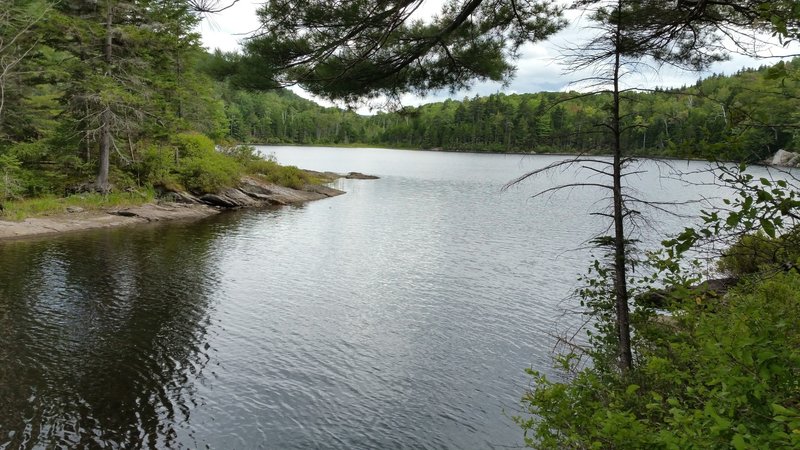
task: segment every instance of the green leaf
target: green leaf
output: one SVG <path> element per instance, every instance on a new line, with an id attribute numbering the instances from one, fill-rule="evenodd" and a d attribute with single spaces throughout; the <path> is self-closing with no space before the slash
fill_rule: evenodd
<path id="1" fill-rule="evenodd" d="M 762 218 L 760 219 L 759 219 L 761 227 L 768 236 L 774 239 L 776 235 L 774 225 L 771 220 L 766 219 Z"/>
<path id="2" fill-rule="evenodd" d="M 732 228 L 738 225 L 741 219 L 739 214 L 734 212 L 735 213 L 730 213 L 730 214 L 726 220 L 726 225 L 731 228 Z"/>
<path id="3" fill-rule="evenodd" d="M 747 445 L 745 441 L 743 436 L 740 434 L 735 434 L 731 441 L 731 445 L 737 450 L 743 450 L 747 448 Z"/>
<path id="4" fill-rule="evenodd" d="M 792 411 L 779 404 L 773 403 L 770 405 L 774 413 L 778 414 L 787 415 L 793 415 Z"/>

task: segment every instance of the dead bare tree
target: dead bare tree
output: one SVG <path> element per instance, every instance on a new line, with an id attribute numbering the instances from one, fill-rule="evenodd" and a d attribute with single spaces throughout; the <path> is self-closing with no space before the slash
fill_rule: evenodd
<path id="1" fill-rule="evenodd" d="M 757 26 L 762 17 L 755 2 L 689 2 L 679 2 L 678 7 L 660 1 L 640 0 L 578 0 L 571 6 L 592 20 L 591 37 L 583 44 L 565 50 L 563 58 L 570 71 L 586 70 L 593 74 L 581 81 L 587 88 L 597 93 L 611 93 L 607 121 L 601 124 L 611 135 L 610 160 L 591 158 L 581 156 L 547 166 L 519 177 L 512 184 L 564 166 L 574 166 L 608 177 L 605 183 L 579 181 L 541 190 L 538 195 L 564 189 L 589 187 L 604 189 L 609 192 L 610 207 L 608 212 L 595 213 L 610 220 L 609 235 L 595 238 L 597 245 L 611 248 L 611 262 L 608 268 L 611 274 L 617 363 L 623 373 L 633 368 L 633 358 L 631 346 L 630 293 L 628 286 L 628 265 L 630 261 L 630 226 L 641 211 L 629 208 L 628 204 L 635 203 L 663 208 L 629 193 L 623 182 L 628 164 L 632 161 L 629 149 L 622 148 L 622 135 L 637 125 L 627 125 L 623 111 L 626 90 L 623 80 L 643 68 L 669 65 L 690 70 L 703 68 L 726 57 L 726 49 L 722 42 L 723 37 L 730 39 L 735 49 L 744 50 L 746 45 L 740 30 Z"/>

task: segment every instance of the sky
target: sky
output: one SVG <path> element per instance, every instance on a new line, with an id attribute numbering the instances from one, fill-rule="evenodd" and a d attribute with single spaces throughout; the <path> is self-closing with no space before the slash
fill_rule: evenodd
<path id="1" fill-rule="evenodd" d="M 470 90 L 453 93 L 446 90 L 431 93 L 424 97 L 407 95 L 402 98 L 403 105 L 412 106 L 444 100 L 448 98 L 460 99 L 477 95 L 482 96 L 500 92 L 508 94 L 517 93 L 532 93 L 544 91 L 563 91 L 580 88 L 574 83 L 590 74 L 567 71 L 557 60 L 563 48 L 580 43 L 585 36 L 588 19 L 573 14 L 568 17 L 570 25 L 546 42 L 525 45 L 522 49 L 520 58 L 516 61 L 517 70 L 515 76 L 507 86 L 494 82 L 476 83 Z M 234 6 L 220 13 L 206 16 L 199 26 L 203 44 L 209 50 L 220 49 L 226 51 L 238 50 L 240 41 L 260 27 L 255 12 L 263 1 L 255 0 L 240 0 Z M 707 77 L 713 73 L 730 75 L 743 68 L 775 63 L 779 59 L 771 58 L 758 60 L 740 55 L 733 55 L 730 60 L 715 64 L 706 72 L 686 72 L 668 68 L 646 72 L 630 80 L 627 87 L 647 89 L 657 87 L 671 88 L 694 84 L 699 78 Z M 442 0 L 427 0 L 417 14 L 423 17 L 437 12 Z M 762 54 L 776 56 L 800 52 L 796 47 L 788 50 L 776 45 L 762 49 Z M 331 103 L 312 96 L 298 87 L 292 87 L 293 92 L 327 106 Z M 375 112 L 364 106 L 358 112 L 365 113 Z"/>

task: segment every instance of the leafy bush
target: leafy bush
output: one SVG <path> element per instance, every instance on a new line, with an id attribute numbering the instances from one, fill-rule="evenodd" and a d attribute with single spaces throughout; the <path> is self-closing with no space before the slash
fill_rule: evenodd
<path id="1" fill-rule="evenodd" d="M 262 179 L 275 184 L 288 187 L 295 189 L 300 189 L 306 184 L 312 182 L 311 178 L 304 172 L 295 166 L 282 166 L 272 160 L 259 159 L 247 162 L 246 169 L 248 173 L 259 175 Z"/>
<path id="2" fill-rule="evenodd" d="M 254 147 L 249 145 L 234 145 L 230 146 L 223 146 L 221 149 L 221 153 L 232 158 L 241 163 L 244 164 L 264 159 Z M 268 158 L 269 159 L 274 161 L 274 159 Z"/>
<path id="3" fill-rule="evenodd" d="M 800 274 L 791 272 L 729 294 L 728 301 L 713 308 L 684 308 L 669 325 L 654 320 L 650 327 L 669 328 L 669 333 L 650 333 L 650 345 L 638 349 L 639 364 L 626 374 L 589 367 L 575 370 L 567 382 L 553 381 L 536 372 L 531 372 L 537 385 L 522 399 L 531 416 L 516 418 L 526 432 L 526 443 L 537 448 L 616 449 L 661 448 L 669 449 L 744 448 L 800 449 L 800 314 Z M 569 355 L 562 360 L 566 366 L 574 368 Z"/>
<path id="4" fill-rule="evenodd" d="M 201 157 L 190 157 L 182 160 L 178 169 L 180 181 L 185 187 L 196 194 L 211 193 L 236 185 L 243 171 L 242 166 L 234 160 L 215 151 Z"/>
<path id="5" fill-rule="evenodd" d="M 216 152 L 215 145 L 211 139 L 203 134 L 190 132 L 176 134 L 172 139 L 172 143 L 177 150 L 178 159 L 189 157 L 202 157 Z"/>
<path id="6" fill-rule="evenodd" d="M 718 269 L 722 272 L 737 277 L 756 273 L 785 264 L 795 264 L 800 256 L 800 229 L 794 229 L 783 235 L 772 238 L 761 232 L 742 236 L 728 249 L 718 263 Z"/>
<path id="7" fill-rule="evenodd" d="M 168 147 L 157 145 L 150 145 L 143 150 L 141 154 L 137 169 L 144 181 L 156 184 L 172 179 L 174 173 L 176 169 L 175 156 L 175 149 Z"/>

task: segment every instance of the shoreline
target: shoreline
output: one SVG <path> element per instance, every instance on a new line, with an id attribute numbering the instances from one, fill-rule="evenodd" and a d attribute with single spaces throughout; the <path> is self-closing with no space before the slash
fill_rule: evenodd
<path id="1" fill-rule="evenodd" d="M 354 144 L 350 145 L 338 144 L 299 144 L 289 143 L 281 144 L 247 143 L 246 145 L 261 147 L 305 147 L 338 149 L 342 148 L 359 149 L 390 150 L 402 150 L 420 152 L 454 153 L 475 154 L 501 155 L 516 156 L 548 156 L 571 157 L 599 157 L 612 158 L 613 154 L 596 153 L 540 152 L 509 151 L 497 152 L 470 150 L 459 150 L 439 148 L 422 148 L 379 146 L 368 144 Z M 704 159 L 673 156 L 659 156 L 633 155 L 629 158 L 636 159 L 663 160 L 671 161 L 704 162 L 736 163 L 736 161 L 728 161 L 722 160 L 716 161 L 712 161 Z M 747 165 L 765 165 L 761 163 L 751 163 Z"/>
<path id="2" fill-rule="evenodd" d="M 341 195 L 346 192 L 323 185 L 307 185 L 299 190 L 260 181 L 246 176 L 237 187 L 198 197 L 185 192 L 167 192 L 164 200 L 123 208 L 108 208 L 87 211 L 67 212 L 51 215 L 27 218 L 19 222 L 0 219 L 0 242 L 98 229 L 113 228 L 158 222 L 196 220 L 211 216 L 227 210 L 256 207 L 294 205 Z"/>

